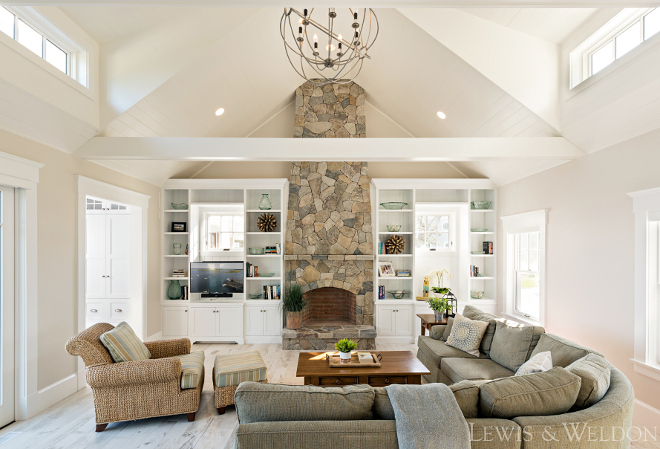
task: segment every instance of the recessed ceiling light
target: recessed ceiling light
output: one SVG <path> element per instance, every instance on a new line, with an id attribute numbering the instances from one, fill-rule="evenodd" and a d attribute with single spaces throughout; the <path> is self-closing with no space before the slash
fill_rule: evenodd
<path id="1" fill-rule="evenodd" d="M 437 115 L 440 119 L 446 119 L 446 114 L 444 112 L 440 111 L 439 112 L 438 110 Z"/>
<path id="2" fill-rule="evenodd" d="M 215 115 L 218 116 L 222 115 L 224 112 L 224 108 L 220 108 L 216 110 Z"/>

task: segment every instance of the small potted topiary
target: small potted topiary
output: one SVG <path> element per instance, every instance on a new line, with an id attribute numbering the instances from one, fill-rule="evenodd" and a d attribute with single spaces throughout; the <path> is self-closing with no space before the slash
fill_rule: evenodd
<path id="1" fill-rule="evenodd" d="M 347 339 L 340 339 L 335 345 L 335 349 L 340 352 L 340 359 L 343 361 L 351 359 L 351 351 L 357 349 L 357 345 L 351 340 Z"/>
<path id="2" fill-rule="evenodd" d="M 286 314 L 286 327 L 290 329 L 298 329 L 302 327 L 302 312 L 308 303 L 303 297 L 303 293 L 299 284 L 295 282 L 292 282 L 287 289 L 283 299 L 282 306 Z"/>
<path id="3" fill-rule="evenodd" d="M 434 312 L 436 322 L 440 322 L 444 318 L 445 314 L 448 309 L 448 302 L 446 298 L 442 297 L 431 297 L 428 301 L 428 305 Z"/>

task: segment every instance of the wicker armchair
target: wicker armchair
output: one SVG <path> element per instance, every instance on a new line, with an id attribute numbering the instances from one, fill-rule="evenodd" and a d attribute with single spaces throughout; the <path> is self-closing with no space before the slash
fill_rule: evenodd
<path id="1" fill-rule="evenodd" d="M 190 353 L 191 343 L 187 338 L 171 340 L 144 342 L 153 357 L 148 360 L 114 363 L 109 352 L 99 339 L 102 334 L 114 328 L 111 324 L 97 323 L 70 339 L 66 345 L 66 350 L 72 355 L 81 357 L 86 365 L 86 379 L 93 392 L 96 420 L 96 431 L 100 432 L 106 429 L 108 423 L 179 414 L 187 414 L 188 420 L 193 422 L 199 407 L 204 377 L 203 371 L 198 387 L 194 389 L 181 390 L 181 360 L 171 357 Z"/>

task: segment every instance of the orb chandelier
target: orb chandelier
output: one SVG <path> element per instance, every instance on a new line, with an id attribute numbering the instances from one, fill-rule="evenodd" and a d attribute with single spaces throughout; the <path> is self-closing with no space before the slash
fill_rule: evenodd
<path id="1" fill-rule="evenodd" d="M 314 10 L 303 9 L 302 13 L 293 8 L 285 8 L 280 25 L 280 29 L 287 57 L 292 66 L 300 76 L 316 86 L 320 86 L 331 83 L 340 84 L 350 83 L 360 72 L 365 58 L 370 59 L 368 52 L 378 36 L 379 27 L 377 17 L 372 9 L 349 8 L 341 12 L 334 8 L 324 9 L 313 18 Z M 345 25 L 343 37 L 336 28 Z"/>

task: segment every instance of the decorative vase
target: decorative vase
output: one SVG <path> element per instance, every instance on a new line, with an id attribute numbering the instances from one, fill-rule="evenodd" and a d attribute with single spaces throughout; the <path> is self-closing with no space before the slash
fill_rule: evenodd
<path id="1" fill-rule="evenodd" d="M 351 357 L 351 352 L 340 352 L 340 360 L 343 361 L 350 361 Z"/>
<path id="2" fill-rule="evenodd" d="M 181 243 L 174 243 L 173 245 L 174 255 L 181 255 L 181 251 L 182 245 Z"/>
<path id="3" fill-rule="evenodd" d="M 262 197 L 258 205 L 259 209 L 262 210 L 270 210 L 272 207 L 272 205 L 268 194 L 262 194 Z"/>
<path id="4" fill-rule="evenodd" d="M 444 312 L 436 311 L 434 309 L 434 314 L 436 322 L 444 321 L 443 320 L 444 316 Z"/>
<path id="5" fill-rule="evenodd" d="M 292 312 L 288 311 L 286 315 L 286 327 L 289 329 L 300 329 L 302 326 L 302 312 Z"/>
<path id="6" fill-rule="evenodd" d="M 180 299 L 182 295 L 181 286 L 178 280 L 172 280 L 169 285 L 167 291 L 168 298 L 171 300 L 175 300 Z"/>

